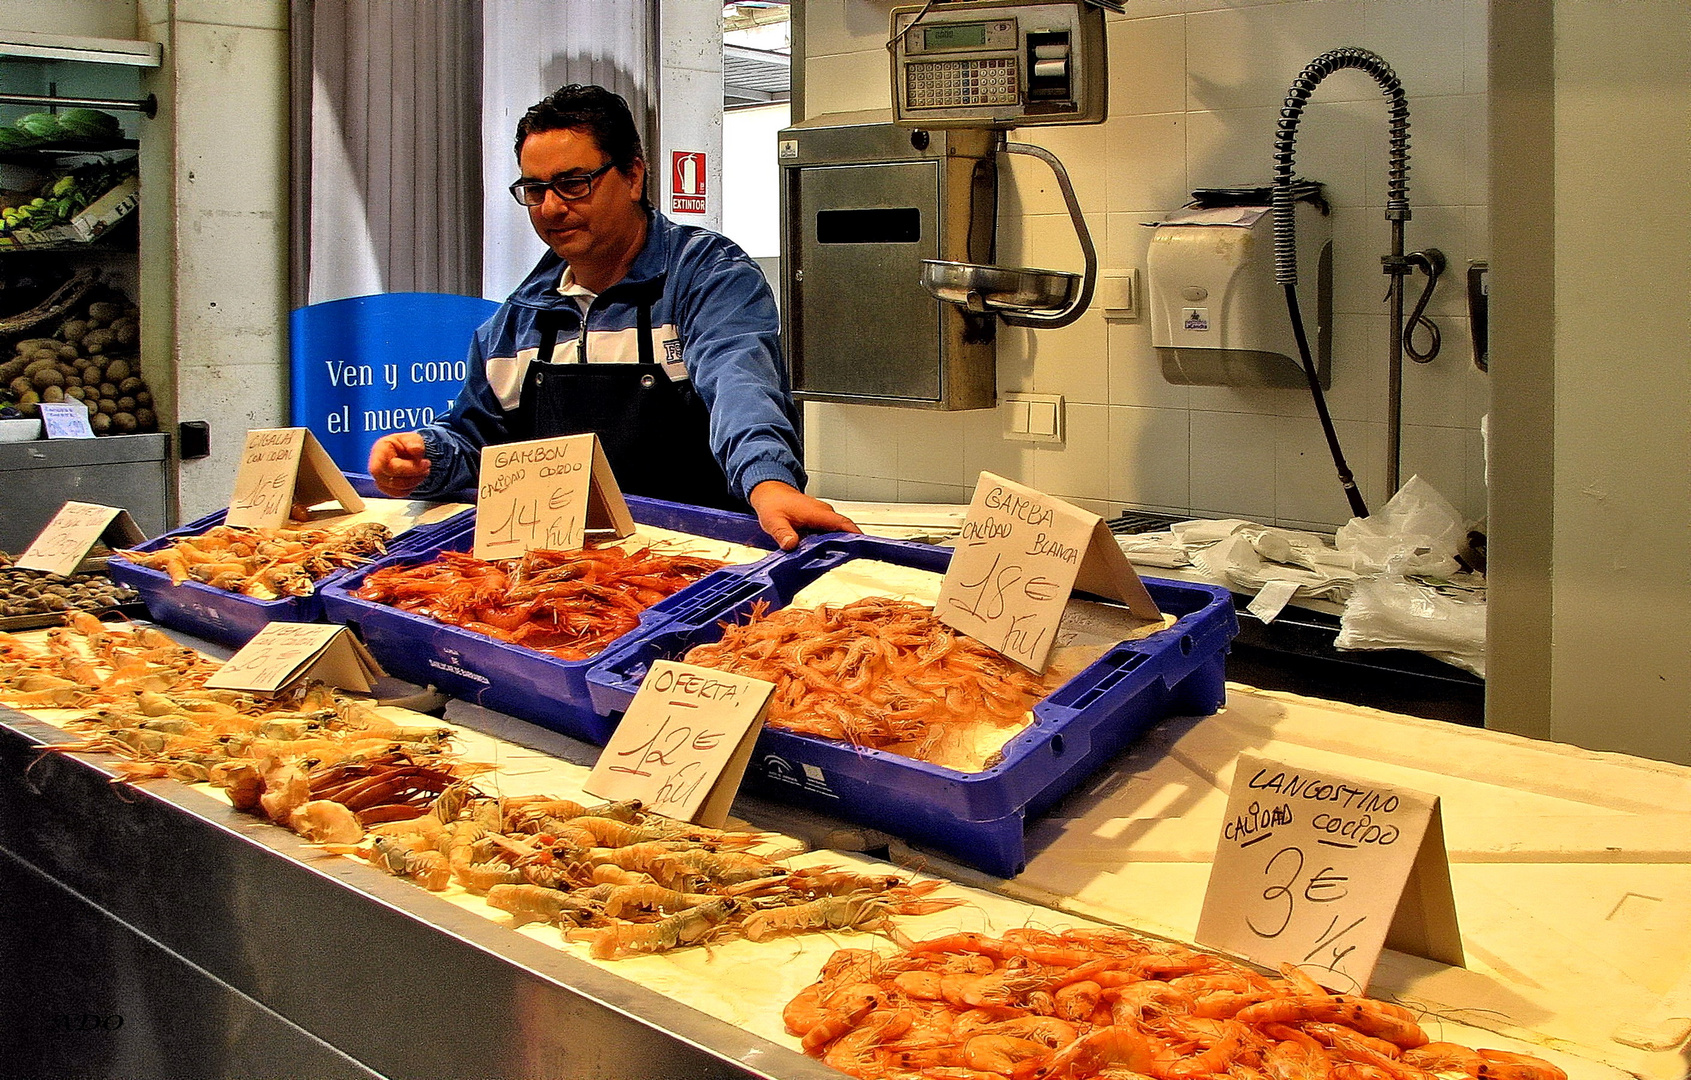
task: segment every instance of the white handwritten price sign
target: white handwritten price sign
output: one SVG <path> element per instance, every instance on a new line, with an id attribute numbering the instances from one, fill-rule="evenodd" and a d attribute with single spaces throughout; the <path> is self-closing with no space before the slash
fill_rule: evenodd
<path id="1" fill-rule="evenodd" d="M 66 575 L 72 574 L 99 541 L 105 538 L 112 547 L 132 547 L 144 540 L 144 535 L 126 510 L 101 505 L 70 501 L 63 505 L 15 562 L 21 568 Z"/>
<path id="2" fill-rule="evenodd" d="M 281 528 L 291 520 L 295 505 L 310 507 L 326 503 L 336 503 L 340 512 L 351 513 L 364 509 L 364 503 L 311 432 L 304 428 L 254 429 L 247 435 L 226 520 L 227 525 L 248 528 Z"/>
<path id="3" fill-rule="evenodd" d="M 385 674 L 376 660 L 345 626 L 279 622 L 266 625 L 205 682 L 205 687 L 257 693 L 275 693 L 305 677 L 368 694 L 375 678 Z"/>
<path id="4" fill-rule="evenodd" d="M 1101 518 L 1070 503 L 983 471 L 935 605 L 940 620 L 1036 672 L 1043 672 L 1071 592 L 1077 588 L 1125 604 L 1132 615 L 1145 622 L 1162 619 L 1159 610 Z"/>
<path id="5" fill-rule="evenodd" d="M 516 558 L 533 549 L 573 550 L 583 546 L 588 528 L 607 528 L 619 539 L 633 531 L 633 521 L 596 436 L 590 433 L 484 447 L 481 453 L 473 556 L 486 560 Z"/>
<path id="6" fill-rule="evenodd" d="M 609 800 L 638 799 L 647 808 L 670 818 L 721 828 L 752 753 L 774 683 L 670 661 L 655 661 L 584 786 L 586 792 Z"/>
<path id="7" fill-rule="evenodd" d="M 79 400 L 56 403 L 41 403 L 38 407 L 43 423 L 46 438 L 96 438 L 91 426 L 88 409 Z"/>
<path id="8" fill-rule="evenodd" d="M 1298 768 L 1245 753 L 1237 763 L 1227 811 L 1195 939 L 1271 967 L 1291 962 L 1331 989 L 1359 993 L 1365 991 L 1383 946 L 1459 967 L 1463 960 L 1437 796 L 1317 769 Z"/>

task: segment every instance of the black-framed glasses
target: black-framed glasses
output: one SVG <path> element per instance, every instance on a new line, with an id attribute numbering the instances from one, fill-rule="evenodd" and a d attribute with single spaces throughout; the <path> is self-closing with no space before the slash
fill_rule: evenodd
<path id="1" fill-rule="evenodd" d="M 589 173 L 559 177 L 550 181 L 528 180 L 517 180 L 508 189 L 519 204 L 530 207 L 542 205 L 546 193 L 549 189 L 564 201 L 578 200 L 589 195 L 596 180 L 614 166 L 614 162 L 608 162 L 599 168 Z"/>

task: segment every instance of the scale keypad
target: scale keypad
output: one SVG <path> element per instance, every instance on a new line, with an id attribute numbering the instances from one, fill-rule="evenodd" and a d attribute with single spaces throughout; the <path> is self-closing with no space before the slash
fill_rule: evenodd
<path id="1" fill-rule="evenodd" d="M 939 108 L 975 105 L 1013 105 L 1019 103 L 1016 61 L 1012 58 L 1005 57 L 910 64 L 907 68 L 907 106 L 913 108 Z"/>

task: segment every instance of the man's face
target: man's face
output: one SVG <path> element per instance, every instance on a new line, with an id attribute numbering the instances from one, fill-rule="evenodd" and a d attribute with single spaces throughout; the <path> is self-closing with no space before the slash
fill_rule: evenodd
<path id="1" fill-rule="evenodd" d="M 541 204 L 527 208 L 533 228 L 554 253 L 568 262 L 620 254 L 640 235 L 647 218 L 640 204 L 645 164 L 637 158 L 626 175 L 617 168 L 609 168 L 593 181 L 588 195 L 568 201 L 548 190 Z M 589 132 L 577 129 L 557 129 L 529 135 L 518 156 L 523 180 L 551 181 L 570 176 L 584 176 L 600 169 L 610 161 Z"/>

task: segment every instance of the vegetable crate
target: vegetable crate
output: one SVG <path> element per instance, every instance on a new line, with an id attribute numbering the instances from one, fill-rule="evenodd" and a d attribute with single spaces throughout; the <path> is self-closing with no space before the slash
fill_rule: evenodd
<path id="1" fill-rule="evenodd" d="M 931 846 L 988 873 L 1010 878 L 1026 867 L 1024 827 L 1156 722 L 1170 716 L 1212 714 L 1224 700 L 1224 661 L 1238 627 L 1230 594 L 1224 588 L 1147 578 L 1145 583 L 1159 607 L 1179 620 L 1172 626 L 1140 640 L 1118 644 L 1034 706 L 1034 722 L 1004 745 L 1000 763 L 979 773 L 967 773 L 883 751 L 767 727 L 761 733 L 746 775 L 752 789 Z M 752 574 L 708 576 L 680 596 L 664 627 L 639 639 L 611 646 L 587 677 L 597 709 L 613 717 L 625 710 L 654 659 L 680 659 L 691 646 L 720 639 L 723 623 L 742 622 L 756 603 L 785 608 L 803 587 L 852 559 L 870 559 L 944 573 L 951 550 L 866 536 L 832 535 L 806 541 L 797 551 L 769 562 Z"/>
<path id="2" fill-rule="evenodd" d="M 444 551 L 470 552 L 474 542 L 474 514 L 446 535 L 438 535 L 428 549 L 391 555 L 341 578 L 323 591 L 327 619 L 354 625 L 368 648 L 390 675 L 421 685 L 433 685 L 448 694 L 601 746 L 608 741 L 616 722 L 594 710 L 585 679 L 597 657 L 573 662 L 352 595 L 375 568 L 428 562 Z M 773 544 L 752 516 L 626 495 L 632 518 L 638 523 L 702 537 L 770 550 Z M 638 639 L 664 626 L 695 584 L 656 603 L 642 614 L 640 624 L 619 641 Z M 712 573 L 733 580 L 769 560 L 765 559 L 740 567 L 729 567 Z"/>
<path id="3" fill-rule="evenodd" d="M 340 569 L 317 581 L 315 591 L 309 596 L 263 600 L 216 588 L 191 580 L 173 585 L 168 574 L 114 556 L 107 564 L 107 573 L 116 581 L 136 590 L 154 621 L 236 649 L 271 622 L 323 622 L 325 589 L 354 570 Z M 431 547 L 442 534 L 456 530 L 460 519 L 472 516 L 468 510 L 445 521 L 408 530 L 388 545 L 390 555 Z M 166 547 L 176 540 L 200 535 L 225 522 L 227 507 L 141 544 L 136 550 L 150 552 Z M 382 497 L 369 476 L 349 473 L 347 478 L 362 497 Z"/>

